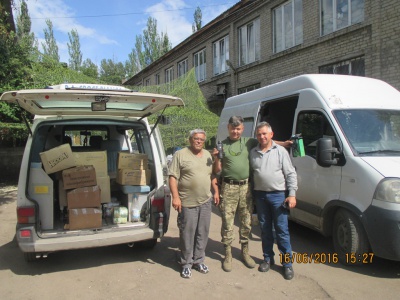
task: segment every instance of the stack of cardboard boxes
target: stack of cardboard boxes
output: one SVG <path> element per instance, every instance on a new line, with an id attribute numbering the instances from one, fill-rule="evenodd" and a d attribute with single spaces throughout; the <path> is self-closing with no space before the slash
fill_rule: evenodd
<path id="1" fill-rule="evenodd" d="M 82 166 L 79 166 L 68 169 L 62 171 L 62 175 L 63 187 L 66 192 L 69 222 L 68 229 L 72 230 L 83 229 L 98 228 L 102 227 L 101 193 L 101 188 L 97 185 L 96 172 L 92 165 L 86 165 Z"/>
<path id="2" fill-rule="evenodd" d="M 124 152 L 118 152 L 117 166 L 118 170 L 117 175 L 116 182 L 121 185 L 132 185 L 137 186 L 148 185 L 150 181 L 151 173 L 150 169 L 148 169 L 148 156 L 145 154 L 130 153 Z"/>
<path id="3" fill-rule="evenodd" d="M 90 152 L 81 152 L 73 153 L 69 144 L 65 144 L 40 153 L 41 158 L 46 174 L 56 173 L 55 177 L 58 182 L 58 191 L 59 205 L 62 212 L 65 206 L 68 208 L 68 223 L 65 227 L 70 230 L 83 229 L 98 228 L 102 226 L 102 216 L 101 203 L 110 202 L 111 197 L 110 192 L 110 180 L 107 173 L 107 156 L 106 151 Z"/>

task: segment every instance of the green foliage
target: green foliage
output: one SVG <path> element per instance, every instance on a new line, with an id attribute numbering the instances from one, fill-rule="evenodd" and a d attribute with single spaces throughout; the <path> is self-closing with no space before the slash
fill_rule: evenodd
<path id="1" fill-rule="evenodd" d="M 69 62 L 69 66 L 72 70 L 79 71 L 81 67 L 82 63 L 82 53 L 80 49 L 80 44 L 79 35 L 76 29 L 72 29 L 70 33 L 68 33 L 69 41 L 71 42 L 67 43 L 69 56 L 70 56 Z"/>
<path id="2" fill-rule="evenodd" d="M 58 51 L 58 47 L 54 36 L 53 27 L 51 20 L 47 19 L 46 22 L 48 28 L 44 29 L 45 41 L 45 43 L 42 43 L 42 45 L 44 52 L 43 60 L 44 62 L 48 61 L 53 62 L 59 62 L 60 59 Z"/>
<path id="3" fill-rule="evenodd" d="M 197 7 L 194 14 L 194 21 L 192 25 L 192 32 L 194 33 L 201 29 L 202 25 L 202 12 L 200 8 L 201 7 Z"/>
<path id="4" fill-rule="evenodd" d="M 162 32 L 159 35 L 157 28 L 157 21 L 155 18 L 149 17 L 147 23 L 147 27 L 143 31 L 143 35 L 136 36 L 135 45 L 128 57 L 128 59 L 125 64 L 127 73 L 128 76 L 132 76 L 151 64 L 152 63 L 172 49 L 171 43 L 167 34 Z"/>
<path id="5" fill-rule="evenodd" d="M 167 125 L 158 125 L 161 132 L 165 149 L 169 154 L 175 146 L 183 147 L 188 144 L 188 136 L 190 131 L 197 128 L 205 129 L 207 136 L 207 143 L 210 148 L 214 146 L 213 138 L 216 137 L 219 118 L 217 115 L 208 110 L 206 101 L 198 85 L 193 67 L 187 74 L 168 84 L 156 86 L 139 87 L 138 90 L 142 92 L 165 94 L 175 96 L 180 98 L 186 103 L 184 108 L 173 107 L 166 109 L 164 115 L 170 119 L 171 124 Z M 152 116 L 148 118 L 151 123 L 155 123 L 157 116 Z"/>
<path id="6" fill-rule="evenodd" d="M 122 82 L 125 77 L 125 70 L 124 65 L 120 62 L 116 62 L 110 59 L 103 59 L 102 61 L 101 59 L 100 70 L 100 80 L 109 84 L 114 84 L 121 85 Z"/>
<path id="7" fill-rule="evenodd" d="M 24 141 L 27 139 L 28 135 L 28 131 L 25 125 L 20 123 L 10 124 L 12 123 L 0 123 L 0 144 L 4 146 L 5 145 L 15 147 L 17 146 L 19 142 Z"/>
<path id="8" fill-rule="evenodd" d="M 81 71 L 83 74 L 92 78 L 98 78 L 99 76 L 98 68 L 96 64 L 92 62 L 89 58 L 88 58 L 84 60 L 81 67 Z"/>

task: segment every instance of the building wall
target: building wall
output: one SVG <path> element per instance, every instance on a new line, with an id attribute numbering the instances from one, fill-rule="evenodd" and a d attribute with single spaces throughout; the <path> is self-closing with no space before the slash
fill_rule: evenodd
<path id="1" fill-rule="evenodd" d="M 256 84 L 264 86 L 304 73 L 318 73 L 321 66 L 333 64 L 346 60 L 363 57 L 365 65 L 365 76 L 382 79 L 400 90 L 400 0 L 364 0 L 364 21 L 323 36 L 320 33 L 320 12 L 319 1 L 313 0 L 303 0 L 303 43 L 278 53 L 273 53 L 273 38 L 272 15 L 273 9 L 288 1 L 282 0 L 264 1 L 242 1 L 236 12 L 217 18 L 212 26 L 206 27 L 173 49 L 169 53 L 152 65 L 130 79 L 125 84 L 139 85 L 144 83 L 146 78 L 151 78 L 151 84 L 154 84 L 154 74 L 160 71 L 161 83 L 165 83 L 165 69 L 174 66 L 174 79 L 177 75 L 177 63 L 187 57 L 189 68 L 194 67 L 193 54 L 206 47 L 207 71 L 206 81 L 198 83 L 213 112 L 220 113 L 227 98 L 238 93 L 238 89 Z M 238 28 L 257 18 L 260 18 L 261 51 L 260 60 L 243 66 L 238 65 Z M 212 43 L 229 34 L 229 57 L 233 67 L 225 73 L 217 76 L 213 76 Z M 227 84 L 226 95 L 216 95 L 218 84 Z"/>

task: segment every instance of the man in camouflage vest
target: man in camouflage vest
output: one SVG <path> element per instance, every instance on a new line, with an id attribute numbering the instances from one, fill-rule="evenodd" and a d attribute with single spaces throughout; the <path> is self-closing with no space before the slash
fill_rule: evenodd
<path id="1" fill-rule="evenodd" d="M 244 264 L 250 268 L 254 268 L 256 264 L 249 254 L 249 237 L 251 230 L 251 219 L 253 208 L 253 203 L 249 178 L 250 173 L 249 162 L 249 151 L 259 143 L 255 138 L 241 137 L 244 129 L 243 118 L 239 116 L 233 116 L 229 119 L 228 126 L 229 137 L 222 141 L 223 149 L 223 158 L 220 160 L 218 156 L 219 151 L 215 148 L 212 154 L 215 158 L 214 163 L 214 173 L 221 173 L 221 181 L 220 206 L 222 221 L 221 235 L 225 250 L 225 257 L 222 265 L 223 271 L 230 272 L 232 269 L 232 256 L 231 245 L 234 239 L 233 227 L 236 210 L 238 213 L 240 222 L 239 229 L 239 235 L 241 247 L 241 258 Z"/>

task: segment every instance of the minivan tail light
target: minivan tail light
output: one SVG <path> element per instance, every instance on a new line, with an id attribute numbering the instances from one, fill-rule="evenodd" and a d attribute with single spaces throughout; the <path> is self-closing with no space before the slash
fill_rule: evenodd
<path id="1" fill-rule="evenodd" d="M 20 225 L 21 224 L 35 223 L 35 208 L 33 207 L 18 207 L 17 210 L 17 221 Z"/>
<path id="2" fill-rule="evenodd" d="M 151 205 L 156 208 L 157 212 L 163 212 L 165 211 L 164 204 L 165 201 L 164 198 L 157 198 L 152 200 Z"/>
<path id="3" fill-rule="evenodd" d="M 22 229 L 24 230 L 20 230 L 19 233 L 20 237 L 23 238 L 30 238 L 32 234 L 31 230 L 29 229 Z"/>

